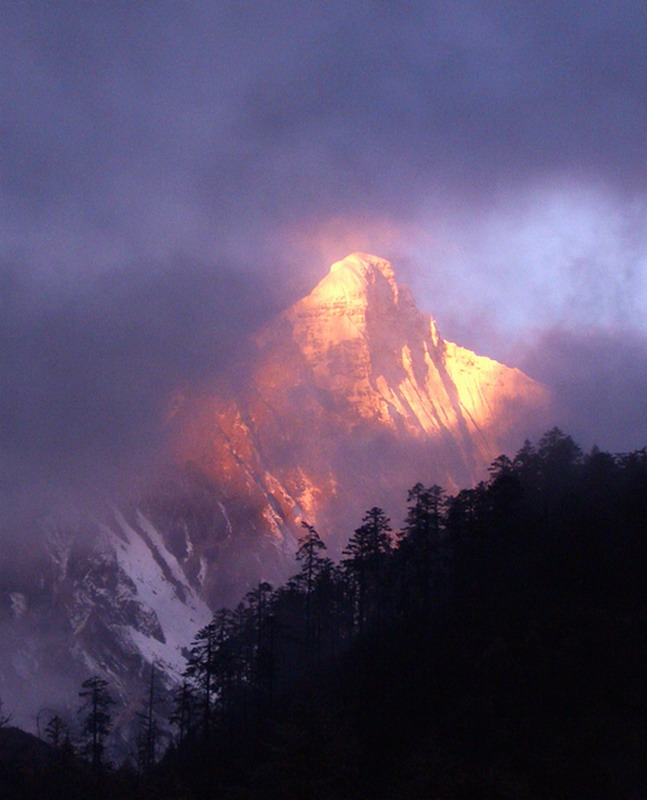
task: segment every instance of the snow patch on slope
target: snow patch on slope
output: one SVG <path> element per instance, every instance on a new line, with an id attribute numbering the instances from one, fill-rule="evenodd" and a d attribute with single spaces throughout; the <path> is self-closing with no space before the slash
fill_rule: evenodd
<path id="1" fill-rule="evenodd" d="M 111 537 L 119 566 L 134 585 L 134 594 L 145 610 L 153 614 L 162 632 L 162 640 L 148 632 L 131 626 L 124 627 L 124 633 L 132 642 L 136 650 L 148 663 L 157 662 L 166 670 L 179 676 L 184 666 L 183 649 L 187 647 L 198 629 L 207 624 L 211 617 L 211 612 L 189 585 L 175 556 L 167 550 L 159 533 L 152 524 L 140 511 L 137 515 L 140 531 L 130 524 L 120 512 L 115 512 L 115 518 L 120 529 L 117 533 L 104 526 L 105 532 Z"/>

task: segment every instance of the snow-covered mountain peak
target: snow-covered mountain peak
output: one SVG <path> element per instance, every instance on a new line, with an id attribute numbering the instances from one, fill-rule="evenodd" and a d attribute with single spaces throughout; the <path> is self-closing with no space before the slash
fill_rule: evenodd
<path id="1" fill-rule="evenodd" d="M 399 288 L 390 262 L 377 256 L 360 252 L 354 252 L 333 264 L 328 273 L 307 298 L 310 304 L 335 305 L 364 305 L 377 299 L 380 303 L 397 304 L 399 297 Z"/>
<path id="2" fill-rule="evenodd" d="M 366 509 L 378 503 L 391 515 L 400 514 L 407 489 L 420 480 L 455 491 L 483 477 L 488 462 L 547 424 L 551 401 L 546 389 L 519 371 L 444 340 L 430 315 L 418 309 L 407 287 L 399 287 L 388 260 L 356 251 L 335 264 L 310 294 L 267 322 L 256 336 L 245 383 L 216 382 L 209 396 L 182 390 L 189 400 L 177 404 L 173 419 L 175 458 L 166 477 L 147 491 L 138 504 L 84 523 L 50 537 L 41 572 L 0 592 L 0 622 L 9 618 L 16 629 L 5 659 L 0 658 L 0 690 L 8 674 L 15 685 L 24 686 L 25 707 L 32 705 L 36 671 L 50 670 L 50 637 L 43 635 L 43 597 L 50 608 L 47 625 L 57 626 L 61 656 L 52 668 L 63 672 L 74 664 L 72 680 L 81 680 L 89 673 L 105 674 L 128 704 L 130 719 L 152 663 L 164 670 L 169 688 L 180 680 L 184 649 L 216 608 L 233 603 L 261 578 L 281 583 L 294 567 L 293 554 L 303 518 L 318 527 L 334 557 Z"/>
<path id="3" fill-rule="evenodd" d="M 455 487 L 475 480 L 492 457 L 504 450 L 508 433 L 526 426 L 526 419 L 517 421 L 519 409 L 543 413 L 549 401 L 546 390 L 519 371 L 443 340 L 432 316 L 418 309 L 408 287 L 398 287 L 393 269 L 386 259 L 358 251 L 335 263 L 314 290 L 268 324 L 261 343 L 261 364 L 257 392 L 275 412 L 285 400 L 283 428 L 294 429 L 292 393 L 275 397 L 275 387 L 299 385 L 301 414 L 305 412 L 305 394 L 318 393 L 309 399 L 309 407 L 317 408 L 322 420 L 328 418 L 329 409 L 343 409 L 341 430 L 346 434 L 350 426 L 366 425 L 389 432 L 394 436 L 435 442 L 453 439 L 453 447 L 443 454 L 444 463 L 456 463 L 457 452 L 462 465 L 449 468 L 442 480 Z"/>
<path id="4" fill-rule="evenodd" d="M 380 273 L 389 282 L 395 282 L 395 275 L 391 263 L 387 260 L 381 257 L 358 251 L 348 254 L 345 258 L 332 264 L 328 273 L 345 273 L 349 271 L 354 271 L 366 280 L 371 276 L 375 276 L 376 273 Z"/>

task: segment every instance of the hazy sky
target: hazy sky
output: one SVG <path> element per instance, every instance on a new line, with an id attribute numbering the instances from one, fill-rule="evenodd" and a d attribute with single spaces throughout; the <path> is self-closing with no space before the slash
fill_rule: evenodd
<path id="1" fill-rule="evenodd" d="M 585 444 L 623 450 L 647 444 L 647 4 L 644 0 L 387 2 L 383 0 L 226 2 L 191 0 L 18 0 L 0 4 L 0 53 L 3 93 L 0 115 L 0 239 L 2 246 L 0 341 L 0 478 L 6 486 L 56 483 L 61 474 L 121 475 L 156 448 L 155 412 L 171 386 L 208 375 L 236 357 L 235 343 L 260 320 L 310 289 L 332 261 L 357 248 L 389 256 L 448 338 L 527 369 L 554 388 L 561 404 L 559 421 Z"/>

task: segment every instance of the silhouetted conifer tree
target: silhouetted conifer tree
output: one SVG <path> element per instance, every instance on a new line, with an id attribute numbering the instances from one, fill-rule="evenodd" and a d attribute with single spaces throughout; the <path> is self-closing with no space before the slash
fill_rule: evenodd
<path id="1" fill-rule="evenodd" d="M 562 432 L 559 428 L 555 427 L 543 435 L 539 440 L 536 450 L 538 469 L 539 486 L 544 495 L 544 508 L 564 495 L 573 488 L 576 472 L 576 467 L 582 463 L 582 451 L 572 438 Z"/>
<path id="2" fill-rule="evenodd" d="M 112 718 L 108 708 L 115 703 L 107 689 L 108 683 L 105 679 L 95 675 L 82 683 L 82 690 L 79 694 L 85 701 L 79 709 L 79 713 L 87 712 L 83 724 L 82 731 L 83 741 L 82 752 L 90 761 L 94 770 L 99 771 L 103 765 L 103 758 L 105 747 L 105 740 L 111 729 Z"/>
<path id="3" fill-rule="evenodd" d="M 343 552 L 344 558 L 342 563 L 353 586 L 355 597 L 355 618 L 357 630 L 362 633 L 368 621 L 379 608 L 378 603 L 382 578 L 386 570 L 386 560 L 392 546 L 390 521 L 381 508 L 372 507 L 363 518 L 362 524 L 354 533 Z"/>
<path id="4" fill-rule="evenodd" d="M 213 620 L 208 624 L 198 631 L 192 643 L 187 661 L 187 667 L 184 674 L 195 683 L 201 695 L 202 715 L 202 727 L 204 732 L 208 733 L 211 727 L 213 695 L 215 690 L 213 677 L 214 669 L 214 658 L 216 647 L 216 626 Z"/>
<path id="5" fill-rule="evenodd" d="M 55 750 L 61 749 L 66 741 L 69 740 L 69 727 L 61 717 L 56 715 L 50 719 L 45 729 L 45 738 Z"/>
<path id="6" fill-rule="evenodd" d="M 262 714 L 271 705 L 274 689 L 274 650 L 276 629 L 274 611 L 274 603 L 275 599 L 273 587 L 267 582 L 260 582 L 257 587 L 246 595 L 253 640 L 252 656 L 253 660 L 252 669 L 252 678 L 254 682 L 256 694 L 256 707 L 257 715 Z"/>
<path id="7" fill-rule="evenodd" d="M 296 554 L 296 560 L 301 564 L 301 569 L 295 579 L 303 588 L 305 596 L 305 641 L 308 654 L 318 662 L 320 661 L 320 638 L 317 634 L 319 627 L 315 612 L 314 603 L 315 590 L 318 579 L 323 569 L 331 563 L 321 553 L 327 548 L 315 528 L 302 520 L 302 526 L 305 530 L 304 535 L 299 539 Z"/>
<path id="8" fill-rule="evenodd" d="M 180 745 L 193 732 L 197 721 L 197 699 L 195 691 L 188 680 L 183 680 L 182 684 L 176 691 L 173 698 L 173 709 L 169 719 L 170 724 L 176 729 L 177 733 L 176 741 Z"/>
<path id="9" fill-rule="evenodd" d="M 428 611 L 431 605 L 433 590 L 439 592 L 441 572 L 447 568 L 445 553 L 441 550 L 443 533 L 445 529 L 445 511 L 447 503 L 444 490 L 438 484 L 427 488 L 418 482 L 408 493 L 408 510 L 404 528 L 399 537 L 399 564 L 402 589 L 401 594 L 407 606 L 411 605 L 422 611 Z"/>
<path id="10" fill-rule="evenodd" d="M 142 709 L 137 715 L 140 722 L 140 728 L 137 739 L 138 768 L 142 773 L 149 773 L 157 761 L 158 727 L 155 712 L 155 707 L 159 700 L 156 682 L 156 669 L 153 663 L 150 670 L 149 686 L 146 695 L 142 702 Z"/>

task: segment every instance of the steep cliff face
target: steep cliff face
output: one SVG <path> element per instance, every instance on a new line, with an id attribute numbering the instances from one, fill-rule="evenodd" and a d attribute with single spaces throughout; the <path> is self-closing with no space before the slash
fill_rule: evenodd
<path id="1" fill-rule="evenodd" d="M 369 506 L 382 505 L 398 524 L 408 489 L 416 482 L 438 483 L 453 491 L 484 476 L 487 464 L 501 452 L 519 447 L 524 437 L 548 425 L 549 393 L 525 374 L 443 340 L 432 317 L 418 310 L 407 288 L 398 285 L 389 261 L 357 252 L 335 264 L 310 294 L 286 310 L 258 333 L 244 382 L 217 385 L 197 398 L 185 390 L 174 403 L 175 463 L 166 480 L 152 487 L 135 507 L 100 515 L 79 532 L 51 525 L 43 533 L 39 563 L 19 578 L 10 570 L 0 588 L 0 620 L 8 646 L 0 654 L 0 693 L 13 693 L 32 716 L 40 702 L 52 697 L 52 674 L 65 674 L 77 683 L 93 671 L 108 675 L 124 706 L 122 729 L 131 721 L 151 663 L 161 666 L 169 685 L 180 678 L 183 648 L 219 605 L 235 603 L 256 580 L 282 581 L 289 573 L 302 518 L 315 524 L 335 556 Z M 70 695 L 70 683 L 62 680 L 59 695 Z M 41 675 L 42 692 L 34 691 L 34 676 Z"/>

